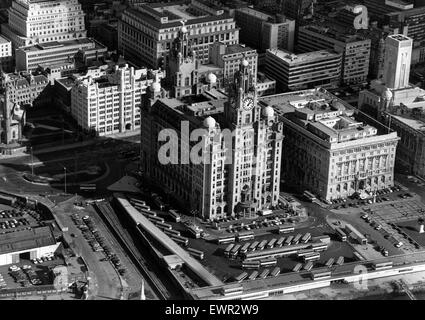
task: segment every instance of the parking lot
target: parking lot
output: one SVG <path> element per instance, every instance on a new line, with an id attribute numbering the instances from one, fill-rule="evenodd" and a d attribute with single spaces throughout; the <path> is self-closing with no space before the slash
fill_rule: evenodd
<path id="1" fill-rule="evenodd" d="M 56 255 L 50 255 L 48 260 L 47 258 L 29 260 L 21 259 L 20 263 L 16 263 L 12 265 L 0 266 L 0 289 L 10 289 L 34 286 L 41 285 L 52 284 L 54 279 L 51 269 L 59 265 L 64 265 L 64 260 L 60 257 Z"/>
<path id="2" fill-rule="evenodd" d="M 81 232 L 83 236 L 94 252 L 102 252 L 104 256 L 101 261 L 111 261 L 112 265 L 116 268 L 120 275 L 124 275 L 127 271 L 125 267 L 123 267 L 119 258 L 113 251 L 113 250 L 97 227 L 91 216 L 85 215 L 81 217 L 79 213 L 74 213 L 71 217 L 74 223 Z M 76 235 L 74 234 L 70 236 L 76 237 Z"/>
<path id="3" fill-rule="evenodd" d="M 414 197 L 414 195 L 408 192 L 407 188 L 401 185 L 397 184 L 393 187 L 384 189 L 376 191 L 376 196 L 375 203 L 382 203 L 401 200 Z M 328 206 L 328 209 L 339 210 L 337 209 L 357 208 L 373 204 L 373 195 L 369 193 L 369 198 L 363 199 L 354 198 L 342 199 L 337 199 L 333 200 L 331 205 Z"/>
<path id="4" fill-rule="evenodd" d="M 28 208 L 14 207 L 4 205 L 0 205 L 0 233 L 8 233 L 29 228 L 32 226 L 38 225 L 42 218 L 40 214 L 33 210 Z"/>
<path id="5" fill-rule="evenodd" d="M 373 214 L 374 218 L 379 222 L 391 223 L 396 223 L 405 221 L 416 220 L 416 222 L 418 218 L 425 218 L 425 204 L 424 204 L 418 200 L 406 200 L 395 203 L 385 204 L 376 204 L 368 208 L 374 213 Z"/>

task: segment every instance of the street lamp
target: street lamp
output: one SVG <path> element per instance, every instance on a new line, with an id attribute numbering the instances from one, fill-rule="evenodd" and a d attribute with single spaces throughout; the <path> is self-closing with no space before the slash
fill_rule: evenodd
<path id="1" fill-rule="evenodd" d="M 33 156 L 33 148 L 31 145 L 30 149 L 31 155 L 31 171 L 32 175 L 34 175 L 34 171 Z"/>
<path id="2" fill-rule="evenodd" d="M 65 184 L 65 195 L 67 192 L 67 188 L 66 173 L 66 167 L 64 167 L 64 178 L 65 182 L 64 180 Z"/>

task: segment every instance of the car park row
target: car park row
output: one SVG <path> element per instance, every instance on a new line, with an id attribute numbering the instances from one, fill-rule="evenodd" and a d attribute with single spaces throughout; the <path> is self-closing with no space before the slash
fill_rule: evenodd
<path id="1" fill-rule="evenodd" d="M 127 270 L 122 266 L 120 260 L 115 253 L 112 252 L 112 248 L 107 244 L 105 239 L 97 229 L 91 217 L 86 215 L 82 219 L 79 214 L 73 214 L 71 218 L 73 221 L 82 232 L 83 236 L 91 247 L 93 251 L 98 252 L 103 252 L 106 257 L 101 260 L 105 261 L 109 260 L 121 275 L 125 274 Z"/>

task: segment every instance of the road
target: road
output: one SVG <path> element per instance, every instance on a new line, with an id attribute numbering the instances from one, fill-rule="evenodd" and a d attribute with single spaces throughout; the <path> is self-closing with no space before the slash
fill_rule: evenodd
<path id="1" fill-rule="evenodd" d="M 81 231 L 77 228 L 71 219 L 71 215 L 78 212 L 81 216 L 85 213 L 75 209 L 73 205 L 73 199 L 66 201 L 53 208 L 55 216 L 65 225 L 69 227 L 69 231 L 63 235 L 70 243 L 70 245 L 77 255 L 82 256 L 87 264 L 89 270 L 94 278 L 92 280 L 94 283 L 94 289 L 92 293 L 95 296 L 101 297 L 105 299 L 119 299 L 121 294 L 121 285 L 120 280 L 115 270 L 109 262 L 103 262 L 99 261 L 105 256 L 99 252 L 93 252 L 86 240 L 82 235 Z M 71 237 L 70 234 L 74 234 L 78 237 Z"/>
<path id="2" fill-rule="evenodd" d="M 23 194 L 39 198 L 43 195 L 52 196 L 63 193 L 64 186 L 53 187 L 45 185 L 31 183 L 22 178 L 22 174 L 26 172 L 31 173 L 31 162 L 42 162 L 59 163 L 65 159 L 73 159 L 81 163 L 91 158 L 103 159 L 110 169 L 110 173 L 96 181 L 97 187 L 97 192 L 89 197 L 104 196 L 109 185 L 115 182 L 125 174 L 125 167 L 129 164 L 129 159 L 122 159 L 118 156 L 120 152 L 131 151 L 138 153 L 138 136 L 116 140 L 109 140 L 109 142 L 99 142 L 89 147 L 78 147 L 71 149 L 32 155 L 27 155 L 15 158 L 0 159 L 0 188 L 9 192 Z M 64 235 L 72 244 L 77 253 L 83 257 L 86 262 L 91 273 L 94 290 L 93 294 L 99 299 L 120 299 L 122 292 L 122 286 L 117 272 L 109 261 L 99 261 L 104 257 L 103 253 L 93 251 L 69 217 L 75 210 L 72 200 L 65 203 L 58 204 L 54 209 L 55 215 L 69 228 L 69 232 Z M 112 243 L 113 248 L 128 271 L 128 275 L 125 280 L 129 286 L 128 290 L 138 290 L 143 278 L 138 270 L 125 254 L 120 246 L 104 225 L 102 221 L 96 220 L 104 232 L 106 240 Z M 147 285 L 146 288 L 146 295 L 148 299 L 156 299 Z M 80 191 L 68 186 L 67 191 L 72 193 Z M 76 238 L 70 237 L 72 233 L 80 236 Z M 68 182 L 74 182 L 70 178 Z"/>

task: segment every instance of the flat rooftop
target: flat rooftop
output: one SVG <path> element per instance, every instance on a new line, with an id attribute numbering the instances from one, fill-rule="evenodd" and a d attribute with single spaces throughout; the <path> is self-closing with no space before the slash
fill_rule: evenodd
<path id="1" fill-rule="evenodd" d="M 425 119 L 420 119 L 412 117 L 395 115 L 391 115 L 391 117 L 392 117 L 403 123 L 408 126 L 416 130 L 421 131 L 424 135 L 425 133 Z"/>
<path id="2" fill-rule="evenodd" d="M 286 63 L 290 65 L 294 65 L 307 63 L 326 59 L 338 57 L 340 54 L 333 53 L 326 50 L 322 50 L 298 54 L 295 54 L 285 50 L 277 49 L 271 49 L 273 50 L 268 49 L 267 51 L 280 59 Z"/>
<path id="3" fill-rule="evenodd" d="M 11 43 L 11 41 L 6 38 L 2 35 L 0 35 L 0 44 Z"/>
<path id="4" fill-rule="evenodd" d="M 401 34 L 397 34 L 393 35 L 389 35 L 388 37 L 390 38 L 401 42 L 402 41 L 413 41 L 413 39 L 408 37 Z"/>
<path id="5" fill-rule="evenodd" d="M 40 227 L 28 230 L 17 231 L 13 233 L 8 233 L 0 234 L 0 254 L 10 253 L 19 251 L 35 249 L 36 248 L 48 246 L 56 244 L 56 241 L 51 230 L 49 226 Z"/>
<path id="6" fill-rule="evenodd" d="M 338 30 L 338 26 L 334 24 L 327 21 L 317 21 L 313 24 L 301 27 L 300 28 L 301 31 L 303 29 L 311 32 L 318 33 L 325 37 L 328 37 L 335 40 L 345 43 L 349 43 L 363 41 L 369 41 L 371 40 L 363 36 L 359 33 L 352 34 L 348 34 L 345 29 Z"/>
<path id="7" fill-rule="evenodd" d="M 31 46 L 19 48 L 18 50 L 22 50 L 26 52 L 33 52 L 47 50 L 48 50 L 65 47 L 77 47 L 83 45 L 88 45 L 92 44 L 95 49 L 97 47 L 102 48 L 104 47 L 101 44 L 94 40 L 89 38 L 84 38 L 80 39 L 77 39 L 60 42 L 56 41 L 38 44 Z"/>
<path id="8" fill-rule="evenodd" d="M 226 46 L 225 55 L 230 54 L 242 53 L 250 51 L 256 51 L 256 50 L 250 47 L 240 44 L 234 44 L 232 45 L 228 45 Z"/>
<path id="9" fill-rule="evenodd" d="M 283 114 L 289 112 L 293 112 L 296 107 L 301 107 L 308 102 L 319 102 L 328 103 L 339 104 L 338 109 L 342 106 L 348 109 L 352 109 L 352 106 L 346 102 L 340 99 L 326 90 L 322 88 L 315 89 L 305 90 L 260 97 L 259 102 L 266 105 L 272 106 L 279 114 Z"/>

